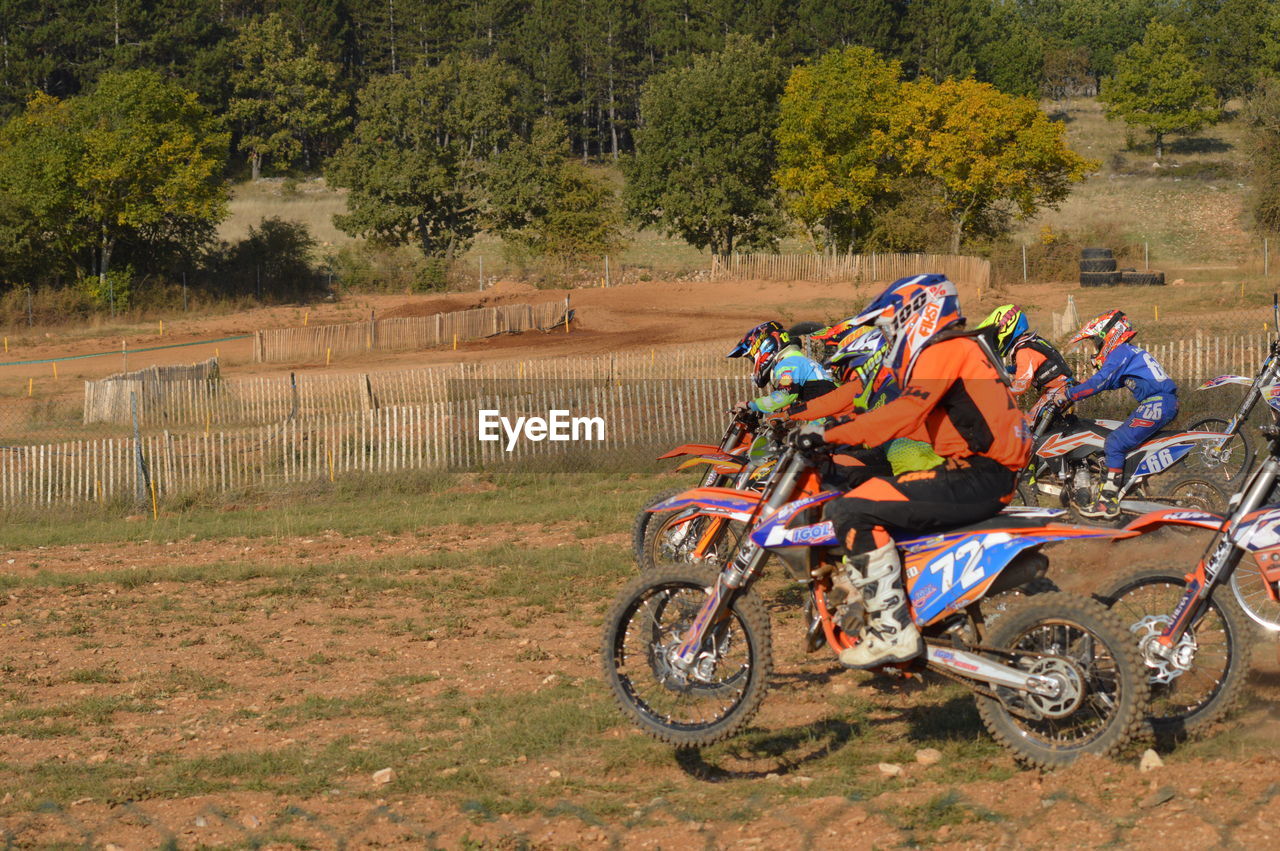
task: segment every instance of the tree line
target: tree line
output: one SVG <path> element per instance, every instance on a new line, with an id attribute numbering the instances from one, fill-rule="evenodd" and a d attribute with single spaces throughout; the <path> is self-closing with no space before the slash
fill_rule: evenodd
<path id="1" fill-rule="evenodd" d="M 623 0 L 608 4 L 546 0 L 459 0 L 455 2 L 317 0 L 146 2 L 0 0 L 0 256 L 0 283 L 78 283 L 103 304 L 129 298 L 131 282 L 197 270 L 261 282 L 263 266 L 296 269 L 270 252 L 309 248 L 309 236 L 284 222 L 264 222 L 243 246 L 219 246 L 211 237 L 226 208 L 228 175 L 321 173 L 350 192 L 340 228 L 379 245 L 417 245 L 433 283 L 482 228 L 533 254 L 575 261 L 619 246 L 624 216 L 715 252 L 771 246 L 796 227 L 823 250 L 950 248 L 1005 232 L 1014 218 L 1059 201 L 1093 164 L 1074 154 L 1033 98 L 1101 91 L 1111 112 L 1162 139 L 1215 121 L 1226 98 L 1260 90 L 1280 62 L 1280 3 L 1110 0 L 753 0 Z M 572 160 L 619 158 L 626 180 L 620 196 L 605 180 Z"/>

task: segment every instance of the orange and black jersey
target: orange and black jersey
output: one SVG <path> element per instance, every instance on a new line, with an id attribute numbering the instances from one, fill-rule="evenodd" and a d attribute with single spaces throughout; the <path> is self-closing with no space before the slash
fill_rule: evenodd
<path id="1" fill-rule="evenodd" d="M 1074 375 L 1068 363 L 1058 350 L 1038 335 L 1030 334 L 1014 346 L 1014 371 L 1011 389 L 1015 395 L 1025 392 L 1029 387 L 1039 394 L 1063 384 L 1074 382 Z"/>
<path id="2" fill-rule="evenodd" d="M 905 386 L 897 399 L 848 423 L 825 430 L 827 442 L 875 446 L 900 436 L 927 439 L 939 456 L 961 458 L 976 455 L 989 458 L 1014 471 L 1026 467 L 1032 445 L 1025 415 L 1018 409 L 1014 398 L 978 344 L 968 337 L 951 337 L 932 344 L 921 350 Z"/>

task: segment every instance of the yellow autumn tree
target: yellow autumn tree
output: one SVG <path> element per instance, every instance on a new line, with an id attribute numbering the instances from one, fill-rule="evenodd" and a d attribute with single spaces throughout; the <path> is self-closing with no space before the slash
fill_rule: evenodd
<path id="1" fill-rule="evenodd" d="M 853 47 L 830 52 L 791 71 L 781 103 L 776 135 L 779 162 L 773 178 L 782 191 L 787 211 L 804 225 L 817 246 L 844 252 L 851 250 L 867 226 L 868 205 L 891 186 L 895 168 L 887 142 L 892 116 L 899 107 L 901 91 L 899 62 L 882 58 L 874 51 L 864 47 Z"/>
<path id="2" fill-rule="evenodd" d="M 958 253 L 962 240 L 979 224 L 1001 214 L 1028 218 L 1042 207 L 1055 207 L 1070 193 L 1070 187 L 1100 165 L 1077 154 L 1067 146 L 1063 124 L 1050 120 L 1033 99 L 1005 94 L 990 85 L 972 79 L 937 82 L 923 79 L 903 85 L 901 99 L 891 121 L 892 146 L 903 174 L 923 178 L 934 186 L 952 224 L 952 251 Z"/>

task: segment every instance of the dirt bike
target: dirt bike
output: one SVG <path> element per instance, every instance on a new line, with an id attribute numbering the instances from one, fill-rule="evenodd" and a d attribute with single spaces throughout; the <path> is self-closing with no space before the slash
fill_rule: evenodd
<path id="1" fill-rule="evenodd" d="M 741 520 L 718 516 L 708 516 L 692 508 L 668 512 L 658 508 L 685 491 L 666 492 L 663 500 L 652 502 L 641 510 L 650 517 L 637 559 L 638 566 L 643 570 L 652 570 L 660 564 L 683 563 L 719 564 L 732 552 L 743 529 Z M 793 423 L 775 419 L 767 421 L 746 451 L 729 460 L 718 460 L 716 469 L 721 473 L 717 478 L 704 480 L 703 488 L 760 491 L 778 470 L 776 461 L 784 438 Z"/>
<path id="2" fill-rule="evenodd" d="M 1254 408 L 1270 389 L 1280 383 L 1280 342 L 1274 341 L 1270 344 L 1268 355 L 1253 378 L 1234 375 L 1221 375 L 1204 382 L 1196 390 L 1205 390 L 1230 385 L 1244 385 L 1249 388 L 1233 415 L 1228 419 L 1213 417 L 1201 419 L 1192 424 L 1188 429 L 1226 434 L 1226 439 L 1204 443 L 1198 453 L 1198 462 L 1207 469 L 1219 471 L 1226 481 L 1236 483 L 1248 472 L 1253 460 L 1253 449 L 1244 432 L 1243 428 Z"/>
<path id="3" fill-rule="evenodd" d="M 1178 738 L 1223 716 L 1240 696 L 1247 674 L 1252 641 L 1246 615 L 1270 630 L 1280 629 L 1275 613 L 1280 603 L 1280 506 L 1273 504 L 1280 500 L 1280 428 L 1271 425 L 1261 430 L 1269 442 L 1267 459 L 1252 473 L 1231 501 L 1232 509 L 1227 518 L 1210 512 L 1168 509 L 1134 520 L 1127 529 L 1144 532 L 1167 524 L 1207 529 L 1216 532 L 1192 573 L 1174 568 L 1136 569 L 1094 595 L 1123 617 L 1139 640 L 1139 647 L 1151 678 L 1153 699 L 1147 722 L 1157 733 Z M 1224 593 L 1228 583 L 1235 599 Z M 1253 565 L 1246 562 L 1245 555 L 1252 554 Z"/>
<path id="4" fill-rule="evenodd" d="M 734 411 L 719 445 L 701 444 L 683 444 L 661 455 L 658 460 L 685 458 L 675 469 L 682 470 L 705 464 L 708 468 L 700 483 L 704 487 L 728 484 L 741 472 L 746 462 L 746 451 L 751 445 L 760 419 L 746 412 Z M 684 491 L 685 487 L 674 487 L 662 491 L 650 498 L 636 514 L 632 528 L 632 548 L 637 562 L 643 564 L 646 535 L 652 515 L 650 507 Z"/>
<path id="5" fill-rule="evenodd" d="M 1103 451 L 1105 439 L 1123 421 L 1077 417 L 1061 402 L 1047 396 L 1036 403 L 1029 415 L 1033 424 L 1033 452 L 1029 466 L 1018 482 L 1018 499 L 1023 505 L 1036 506 L 1052 503 L 1079 512 L 1095 503 L 1106 468 Z M 1147 480 L 1159 473 L 1167 474 L 1197 446 L 1221 442 L 1229 434 L 1192 430 L 1179 432 L 1162 430 L 1127 455 L 1124 468 L 1125 482 L 1120 492 L 1120 511 L 1130 514 L 1143 514 L 1167 507 L 1157 502 L 1171 503 L 1182 507 L 1215 510 L 1224 506 L 1227 498 L 1217 484 L 1198 470 L 1186 468 L 1152 488 Z"/>
<path id="6" fill-rule="evenodd" d="M 912 662 L 884 670 L 912 675 L 928 670 L 975 690 L 980 717 L 993 737 L 1028 765 L 1060 767 L 1087 753 L 1107 755 L 1122 747 L 1139 728 L 1149 692 L 1135 645 L 1116 617 L 1094 600 L 1060 592 L 1029 597 L 1008 608 L 988 631 L 982 609 L 988 597 L 1035 580 L 1048 568 L 1041 546 L 1068 539 L 1117 537 L 1134 533 L 1100 527 L 1076 527 L 1057 523 L 1061 509 L 1017 509 L 984 522 L 898 542 L 912 614 L 925 638 L 926 654 Z M 723 488 L 697 488 L 665 502 L 658 510 L 671 511 L 692 507 L 703 515 L 741 521 L 748 530 L 724 565 L 666 565 L 635 578 L 620 592 L 605 619 L 602 659 L 604 675 L 622 713 L 648 735 L 675 746 L 706 746 L 735 734 L 754 716 L 767 692 L 773 663 L 769 614 L 754 587 L 770 554 L 777 554 L 793 579 L 807 584 L 811 619 L 805 639 L 810 646 L 825 644 L 837 653 L 857 641 L 846 628 L 858 602 L 840 599 L 831 582 L 841 554 L 831 522 L 815 522 L 820 505 L 842 494 L 821 489 L 813 456 L 789 445 L 778 457 L 778 471 L 761 493 Z"/>

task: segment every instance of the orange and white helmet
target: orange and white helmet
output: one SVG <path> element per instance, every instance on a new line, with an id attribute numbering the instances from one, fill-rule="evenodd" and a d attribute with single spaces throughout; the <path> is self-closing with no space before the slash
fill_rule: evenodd
<path id="1" fill-rule="evenodd" d="M 1093 360 L 1094 365 L 1100 367 L 1115 349 L 1119 345 L 1135 337 L 1136 332 L 1123 312 L 1119 310 L 1113 310 L 1102 314 L 1084 323 L 1079 332 L 1068 341 L 1066 347 L 1068 348 L 1086 340 L 1092 340 L 1097 348 Z"/>

